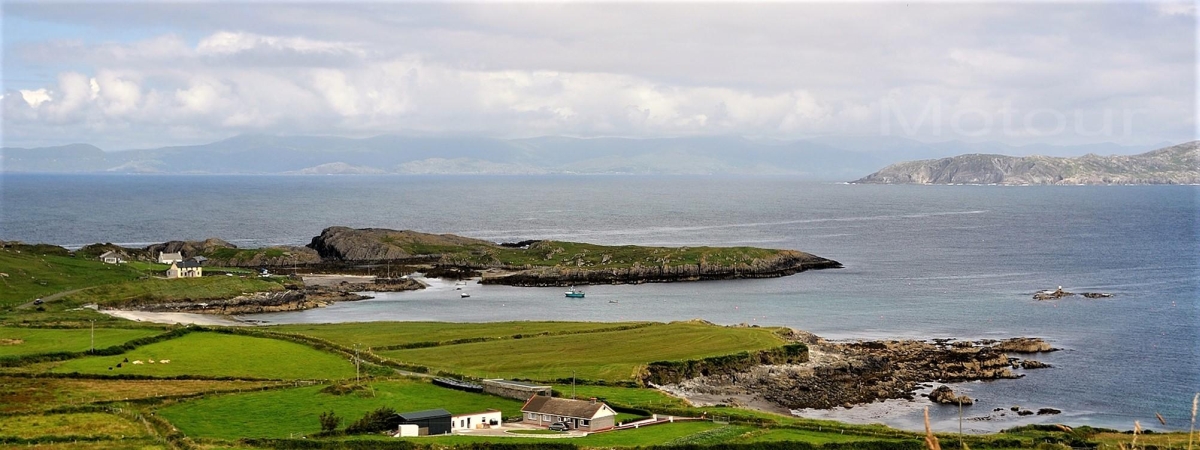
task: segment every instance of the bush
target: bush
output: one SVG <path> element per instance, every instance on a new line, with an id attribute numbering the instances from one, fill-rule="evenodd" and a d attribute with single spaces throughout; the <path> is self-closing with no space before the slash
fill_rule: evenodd
<path id="1" fill-rule="evenodd" d="M 334 411 L 330 411 L 323 413 L 319 416 L 319 420 L 322 431 L 322 433 L 333 433 L 341 423 L 341 418 L 335 415 Z"/>
<path id="2" fill-rule="evenodd" d="M 351 434 L 377 433 L 391 429 L 389 422 L 393 420 L 397 413 L 394 409 L 386 407 L 382 407 L 367 414 L 346 428 L 346 433 Z"/>

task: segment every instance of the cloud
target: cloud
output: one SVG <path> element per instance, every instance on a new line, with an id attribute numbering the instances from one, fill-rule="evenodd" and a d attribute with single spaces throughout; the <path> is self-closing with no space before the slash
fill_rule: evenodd
<path id="1" fill-rule="evenodd" d="M 97 34 L 52 32 L 6 43 L 5 79 L 23 80 L 4 96 L 5 140 L 42 136 L 89 141 L 98 136 L 133 141 L 156 135 L 157 145 L 250 132 L 359 135 L 415 131 L 516 137 L 544 134 L 654 136 L 731 134 L 785 139 L 832 133 L 875 134 L 898 114 L 915 121 L 933 102 L 940 106 L 943 120 L 1048 109 L 1090 121 L 1131 110 L 1145 110 L 1134 134 L 1103 139 L 1157 142 L 1189 138 L 1195 126 L 1195 28 L 1192 4 L 763 4 L 740 5 L 704 4 L 345 4 L 250 4 L 231 17 L 219 4 L 57 6 L 20 3 L 6 10 L 5 23 L 23 20 L 79 25 Z M 1067 143 L 1098 138 L 1070 132 L 1047 136 L 997 130 L 987 138 L 1020 142 L 1033 138 Z M 961 137 L 948 124 L 938 134 L 925 127 L 911 137 L 938 139 Z"/>

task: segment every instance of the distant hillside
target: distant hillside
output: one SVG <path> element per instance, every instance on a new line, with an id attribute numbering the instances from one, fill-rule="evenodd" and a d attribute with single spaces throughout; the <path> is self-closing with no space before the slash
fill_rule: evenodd
<path id="1" fill-rule="evenodd" d="M 290 136 L 244 135 L 206 144 L 108 152 L 86 143 L 57 147 L 0 149 L 0 173 L 123 173 L 351 175 L 378 174 L 492 174 L 501 175 L 564 174 L 724 174 L 787 175 L 819 180 L 844 180 L 897 161 L 941 157 L 964 153 L 987 153 L 1077 155 L 1088 152 L 1132 154 L 1153 148 L 1100 143 L 1082 146 L 1013 146 L 1000 143 L 969 143 L 954 141 L 927 143 L 894 136 L 829 136 L 790 141 L 759 140 L 733 136 L 719 136 L 640 139 L 608 137 L 584 138 L 554 136 L 523 139 L 501 139 L 478 137 L 384 135 L 362 139 L 325 136 Z"/>
<path id="2" fill-rule="evenodd" d="M 853 182 L 867 184 L 1001 184 L 1005 185 L 1050 184 L 1070 185 L 1089 184 L 1200 184 L 1200 140 L 1130 156 L 1099 156 L 1091 154 L 1075 158 L 1036 156 L 1018 157 L 988 154 L 971 154 L 939 159 L 905 162 L 894 164 Z"/>

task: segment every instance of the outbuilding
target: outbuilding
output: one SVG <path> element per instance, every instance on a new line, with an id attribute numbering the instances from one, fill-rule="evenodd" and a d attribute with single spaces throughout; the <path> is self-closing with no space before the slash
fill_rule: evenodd
<path id="1" fill-rule="evenodd" d="M 488 411 L 453 415 L 451 421 L 452 431 L 500 427 L 502 423 L 502 415 L 500 410 L 489 409 Z"/>
<path id="2" fill-rule="evenodd" d="M 437 435 L 448 434 L 452 431 L 451 418 L 451 413 L 444 409 L 434 409 L 428 410 L 409 412 L 397 414 L 399 421 L 399 425 L 417 425 L 419 435 Z"/>
<path id="3" fill-rule="evenodd" d="M 498 379 L 487 379 L 482 381 L 483 392 L 507 398 L 524 401 L 535 395 L 550 396 L 552 391 L 551 386 Z"/>

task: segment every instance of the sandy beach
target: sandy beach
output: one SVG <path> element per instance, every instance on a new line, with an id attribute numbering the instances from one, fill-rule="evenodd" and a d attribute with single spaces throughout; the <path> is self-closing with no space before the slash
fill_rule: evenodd
<path id="1" fill-rule="evenodd" d="M 252 324 L 220 316 L 202 314 L 167 312 L 154 312 L 119 310 L 109 310 L 101 309 L 99 312 L 116 317 L 137 321 L 170 324 L 189 324 L 215 326 L 249 326 Z"/>

